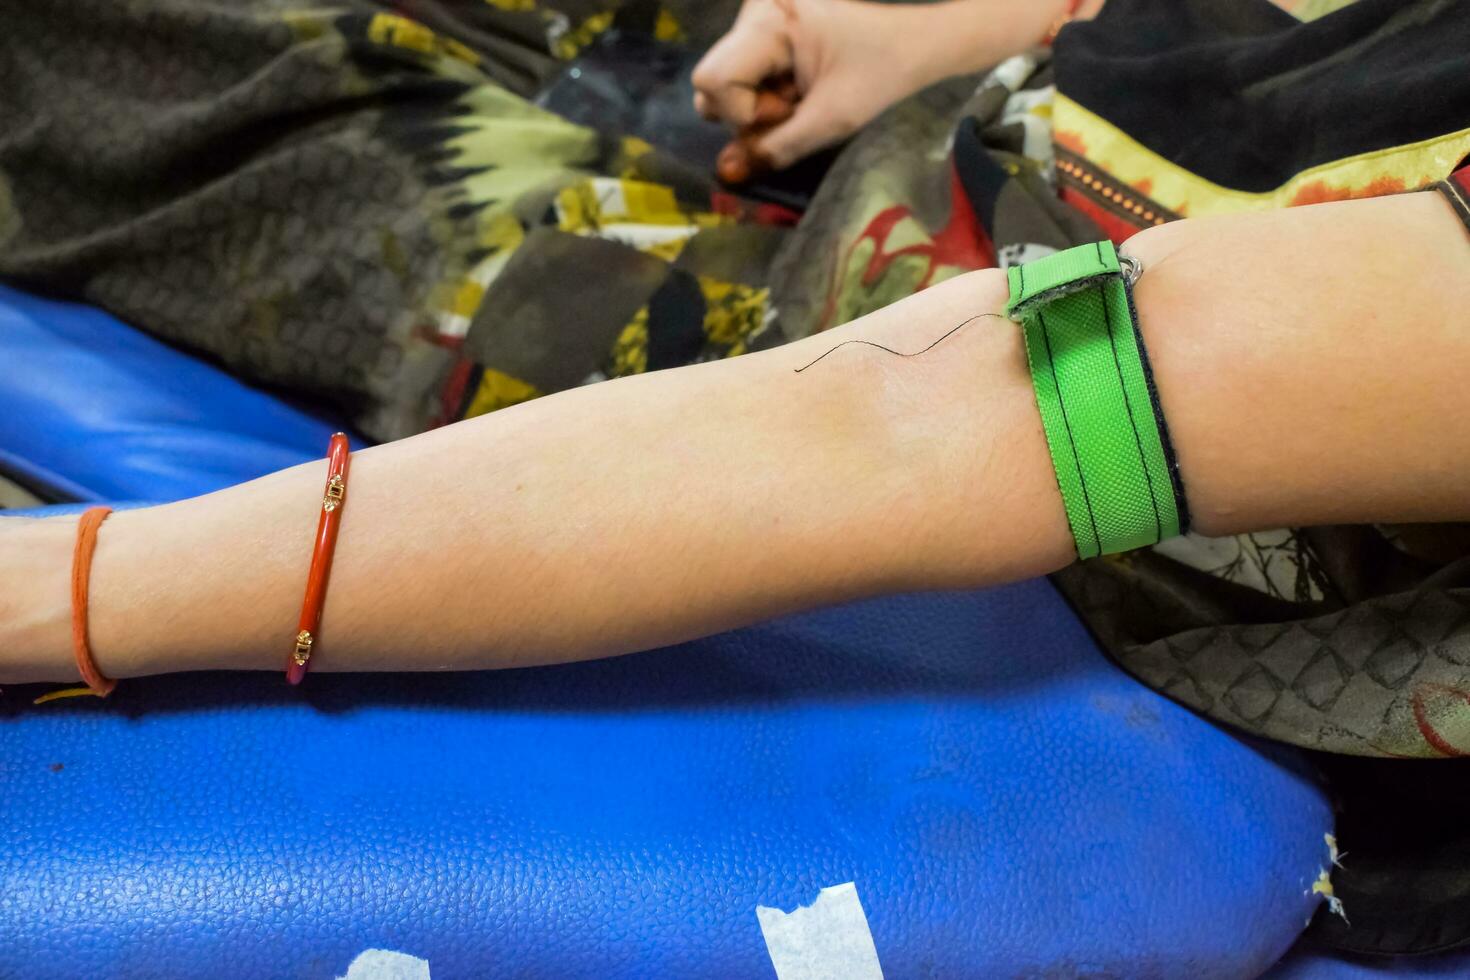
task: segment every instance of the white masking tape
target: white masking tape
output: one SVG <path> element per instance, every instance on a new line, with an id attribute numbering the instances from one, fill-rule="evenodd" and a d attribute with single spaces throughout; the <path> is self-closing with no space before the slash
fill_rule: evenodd
<path id="1" fill-rule="evenodd" d="M 814 903 L 787 913 L 775 908 L 757 906 L 756 913 L 778 980 L 882 980 L 882 972 L 873 938 L 854 883 L 848 882 L 822 889 Z"/>
<path id="2" fill-rule="evenodd" d="M 384 949 L 368 949 L 358 955 L 349 966 L 346 975 L 336 980 L 431 980 L 428 961 L 408 954 Z"/>

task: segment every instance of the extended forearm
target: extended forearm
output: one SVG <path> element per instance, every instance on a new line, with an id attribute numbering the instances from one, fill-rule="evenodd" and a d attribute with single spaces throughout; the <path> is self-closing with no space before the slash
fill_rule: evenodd
<path id="1" fill-rule="evenodd" d="M 744 358 L 580 389 L 356 455 L 314 670 L 439 669 L 521 665 L 621 653 L 710 633 L 784 612 L 880 592 L 1004 580 L 1051 570 L 1067 560 L 1069 547 L 1014 333 L 1003 320 L 980 320 L 925 358 L 900 359 L 860 346 L 840 350 L 806 373 L 793 370 L 846 338 L 867 337 L 899 350 L 918 349 L 967 316 L 1000 308 L 1005 296 L 998 277 L 989 274 L 950 283 L 824 337 Z M 91 625 L 93 651 L 103 672 L 120 678 L 174 669 L 281 668 L 294 634 L 324 473 L 324 464 L 311 464 L 195 500 L 114 515 L 102 529 L 93 567 Z M 23 642 L 5 643 L 4 680 L 70 680 L 65 575 L 74 518 L 33 524 L 7 539 L 8 553 L 26 556 L 6 569 L 30 583 L 23 592 L 9 592 L 11 640 L 21 616 L 29 621 Z"/>

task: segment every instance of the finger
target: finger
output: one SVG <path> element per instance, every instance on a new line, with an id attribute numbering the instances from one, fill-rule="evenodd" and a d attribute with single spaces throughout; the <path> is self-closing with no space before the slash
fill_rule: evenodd
<path id="1" fill-rule="evenodd" d="M 692 80 L 696 89 L 704 95 L 711 112 L 737 128 L 754 122 L 758 88 L 767 77 L 790 71 L 790 48 L 785 36 L 770 24 L 762 20 L 741 21 L 710 50 L 695 68 Z"/>
<path id="2" fill-rule="evenodd" d="M 696 112 L 702 117 L 707 120 L 714 121 L 718 121 L 719 116 L 715 113 L 712 105 L 708 99 L 702 92 L 697 91 L 694 93 L 693 104 Z"/>
<path id="3" fill-rule="evenodd" d="M 758 89 L 732 84 L 716 92 L 710 93 L 708 97 L 714 109 L 715 116 L 737 130 L 755 124 Z"/>
<path id="4" fill-rule="evenodd" d="M 754 149 L 769 160 L 776 169 L 783 169 L 816 151 L 839 141 L 850 134 L 855 128 L 848 123 L 845 111 L 836 99 L 826 93 L 834 90 L 819 86 L 794 105 L 794 112 L 789 119 L 773 127 L 757 139 Z"/>
<path id="5" fill-rule="evenodd" d="M 795 109 L 795 99 L 783 97 L 775 91 L 763 88 L 757 92 L 753 123 L 756 127 L 768 127 L 785 121 L 791 117 Z"/>

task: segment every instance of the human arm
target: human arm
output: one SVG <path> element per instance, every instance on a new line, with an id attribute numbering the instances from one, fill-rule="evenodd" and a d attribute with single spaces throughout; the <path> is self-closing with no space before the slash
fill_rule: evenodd
<path id="1" fill-rule="evenodd" d="M 963 275 L 837 330 L 761 354 L 579 389 L 356 455 L 315 670 L 434 669 L 509 666 L 609 655 L 682 640 L 785 612 L 882 592 L 982 585 L 1045 573 L 1075 556 L 1035 404 L 1018 327 L 1000 318 L 977 319 L 925 354 L 907 359 L 849 344 L 802 373 L 794 371 L 845 339 L 864 338 L 903 352 L 918 351 L 970 316 L 1004 309 L 1005 279 L 993 271 Z M 1144 262 L 1137 309 L 1197 530 L 1209 534 L 1332 522 L 1470 520 L 1470 410 L 1462 391 L 1470 372 L 1470 240 L 1441 198 L 1419 194 L 1164 226 L 1135 236 L 1124 250 Z M 314 463 L 191 501 L 116 515 L 102 528 L 93 569 L 91 636 L 100 668 L 117 677 L 184 669 L 281 669 L 293 634 L 325 468 Z M 66 585 L 74 519 L 0 523 L 0 681 L 71 680 Z"/>
<path id="2" fill-rule="evenodd" d="M 809 372 L 793 372 L 844 336 L 869 335 L 901 350 L 923 347 L 936 326 L 1004 302 L 1003 285 L 988 274 L 940 288 L 837 334 L 741 358 L 586 387 L 355 455 L 314 671 L 505 666 L 605 655 L 671 642 L 794 609 L 886 591 L 967 584 L 977 570 L 967 538 L 991 543 L 996 580 L 1035 574 L 1065 562 L 1070 547 L 1062 523 L 1052 530 L 1049 556 L 1035 549 L 1048 532 L 1025 515 L 1043 513 L 1053 488 L 1043 445 L 1028 459 L 1019 432 L 1035 424 L 1024 377 L 976 389 L 966 383 L 975 366 L 1014 359 L 1010 330 L 961 330 L 944 358 L 900 361 L 907 371 L 870 357 L 831 358 Z M 101 529 L 93 566 L 90 621 L 93 652 L 103 673 L 120 677 L 182 669 L 282 668 L 295 628 L 326 465 L 314 463 L 195 500 L 113 515 Z M 75 517 L 41 522 L 0 522 L 0 681 L 72 678 L 66 581 Z M 966 507 L 976 489 L 992 501 L 988 511 Z"/>
<path id="3" fill-rule="evenodd" d="M 1470 402 L 1463 396 L 1470 376 L 1470 237 L 1445 200 L 1435 193 L 1411 194 L 1164 225 L 1134 237 L 1123 249 L 1146 267 L 1136 291 L 1140 317 L 1197 530 L 1207 534 L 1338 523 L 1470 520 Z"/>

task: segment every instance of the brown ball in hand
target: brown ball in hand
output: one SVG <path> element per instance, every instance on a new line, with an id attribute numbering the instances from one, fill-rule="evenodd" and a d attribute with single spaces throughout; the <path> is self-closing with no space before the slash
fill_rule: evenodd
<path id="1" fill-rule="evenodd" d="M 774 168 L 770 159 L 758 149 L 757 140 L 764 130 L 748 132 L 733 140 L 723 148 L 717 159 L 716 170 L 718 178 L 729 186 L 742 184 L 771 172 Z"/>

